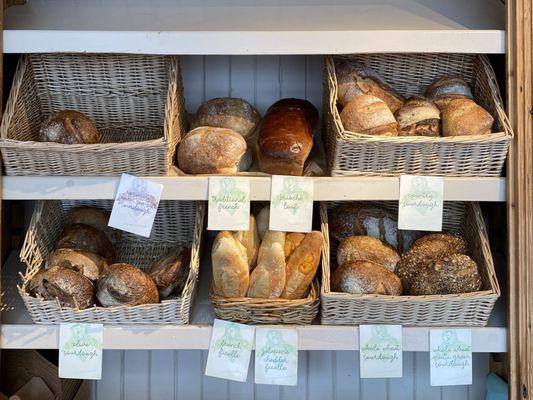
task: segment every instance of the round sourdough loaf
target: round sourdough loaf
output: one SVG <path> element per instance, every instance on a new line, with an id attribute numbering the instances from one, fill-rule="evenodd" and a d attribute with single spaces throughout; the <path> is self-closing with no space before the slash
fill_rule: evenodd
<path id="1" fill-rule="evenodd" d="M 43 122 L 40 128 L 40 140 L 44 142 L 55 142 L 63 144 L 93 144 L 98 143 L 100 139 L 98 131 L 96 127 L 92 121 L 82 113 L 74 110 L 64 110 L 51 114 L 47 120 Z"/>
<path id="2" fill-rule="evenodd" d="M 111 243 L 103 232 L 89 225 L 81 224 L 74 224 L 69 226 L 65 227 L 56 245 L 58 249 L 66 248 L 89 251 L 103 257 L 108 264 L 111 264 L 114 260 L 114 250 Z"/>
<path id="3" fill-rule="evenodd" d="M 442 112 L 452 100 L 460 98 L 474 99 L 472 93 L 467 83 L 459 76 L 445 76 L 435 80 L 432 84 L 427 87 L 426 92 L 426 96 L 431 99 Z"/>
<path id="4" fill-rule="evenodd" d="M 398 136 L 398 125 L 393 114 L 385 102 L 377 97 L 369 95 L 361 95 L 356 97 L 348 103 L 340 113 L 341 121 L 345 130 L 362 134 L 381 136 Z"/>
<path id="5" fill-rule="evenodd" d="M 181 294 L 185 286 L 189 274 L 190 254 L 190 249 L 180 244 L 171 248 L 150 266 L 148 273 L 156 285 L 161 298 L 165 298 L 173 294 Z"/>
<path id="6" fill-rule="evenodd" d="M 333 272 L 331 280 L 332 291 L 354 294 L 375 294 L 399 296 L 402 292 L 401 280 L 392 272 L 382 265 L 369 261 L 358 260 L 356 261 L 348 262 L 340 266 Z"/>
<path id="7" fill-rule="evenodd" d="M 381 265 L 394 272 L 396 266 L 400 259 L 400 257 L 396 250 L 389 245 L 385 244 L 380 240 L 370 236 L 353 236 L 346 239 L 340 243 L 337 252 L 337 262 L 339 266 L 349 262 L 360 260 L 372 261 Z"/>
<path id="8" fill-rule="evenodd" d="M 484 109 L 472 100 L 465 98 L 451 100 L 442 113 L 442 130 L 443 136 L 485 135 L 491 133 L 494 120 L 492 116 Z"/>
<path id="9" fill-rule="evenodd" d="M 45 271 L 42 279 L 42 283 L 47 293 L 49 298 L 57 298 L 62 306 L 83 309 L 90 307 L 94 304 L 94 287 L 91 281 L 81 274 L 72 269 L 59 267 L 54 267 Z"/>

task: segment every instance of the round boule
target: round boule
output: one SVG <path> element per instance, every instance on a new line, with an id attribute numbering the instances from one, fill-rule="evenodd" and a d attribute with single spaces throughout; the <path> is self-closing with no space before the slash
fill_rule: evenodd
<path id="1" fill-rule="evenodd" d="M 96 207 L 88 206 L 78 206 L 70 209 L 67 213 L 64 220 L 64 226 L 68 226 L 76 224 L 83 224 L 88 225 L 100 230 L 106 234 L 109 240 L 113 243 L 117 242 L 121 236 L 121 231 L 108 226 L 110 216 L 110 212 Z"/>
<path id="2" fill-rule="evenodd" d="M 165 298 L 174 293 L 178 294 L 182 292 L 185 286 L 189 274 L 190 254 L 190 249 L 180 244 L 171 248 L 160 258 L 154 262 L 148 270 L 148 274 L 152 279 L 157 287 L 161 298 Z"/>
<path id="3" fill-rule="evenodd" d="M 389 245 L 385 244 L 380 240 L 370 236 L 362 236 L 353 236 L 346 239 L 340 243 L 337 252 L 337 259 L 338 265 L 342 265 L 348 262 L 360 260 L 365 260 L 374 262 L 379 264 L 394 272 L 396 266 L 400 259 L 400 257 L 396 250 Z"/>
<path id="4" fill-rule="evenodd" d="M 331 285 L 332 291 L 354 294 L 375 294 L 399 296 L 402 292 L 402 287 L 400 279 L 392 272 L 385 267 L 371 261 L 359 260 L 345 263 L 336 268 L 331 277 Z"/>
<path id="5" fill-rule="evenodd" d="M 94 303 L 94 286 L 90 280 L 81 274 L 72 269 L 59 267 L 56 266 L 46 270 L 43 276 L 43 285 L 50 298 L 57 298 L 62 306 L 80 309 L 85 309 L 91 307 Z"/>
<path id="6" fill-rule="evenodd" d="M 40 128 L 40 139 L 44 142 L 55 142 L 63 144 L 94 144 L 99 142 L 100 138 L 97 128 L 91 120 L 82 113 L 74 110 L 64 110 L 51 114 L 47 120 L 43 122 Z"/>
<path id="7" fill-rule="evenodd" d="M 55 266 L 72 269 L 80 273 L 92 281 L 96 281 L 107 266 L 106 261 L 100 256 L 89 251 L 66 248 L 61 248 L 49 253 L 46 258 L 45 265 L 45 269 L 49 269 Z"/>
<path id="8" fill-rule="evenodd" d="M 91 226 L 83 224 L 74 224 L 69 226 L 65 227 L 56 245 L 56 248 L 68 248 L 89 251 L 103 257 L 108 264 L 112 263 L 114 259 L 114 250 L 112 244 L 103 232 Z"/>

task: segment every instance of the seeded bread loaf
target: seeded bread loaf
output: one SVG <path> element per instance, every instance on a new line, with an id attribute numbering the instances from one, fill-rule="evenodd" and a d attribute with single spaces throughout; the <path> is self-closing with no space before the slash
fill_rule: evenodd
<path id="1" fill-rule="evenodd" d="M 354 294 L 375 294 L 399 296 L 402 292 L 401 280 L 392 272 L 385 267 L 371 261 L 356 260 L 358 261 L 348 262 L 338 267 L 333 273 L 331 279 L 331 285 L 332 291 Z"/>

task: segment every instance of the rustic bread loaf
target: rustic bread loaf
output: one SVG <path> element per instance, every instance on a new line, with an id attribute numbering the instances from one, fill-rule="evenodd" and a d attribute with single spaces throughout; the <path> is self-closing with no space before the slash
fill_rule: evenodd
<path id="1" fill-rule="evenodd" d="M 271 174 L 302 176 L 305 162 L 313 148 L 313 138 L 318 122 L 318 111 L 309 101 L 297 99 L 282 99 L 272 105 L 267 111 L 264 117 L 258 134 L 257 149 L 260 171 Z"/>
<path id="2" fill-rule="evenodd" d="M 149 267 L 148 274 L 154 282 L 158 290 L 160 298 L 165 298 L 173 294 L 179 295 L 183 291 L 189 274 L 190 266 L 190 249 L 184 245 L 180 244 L 171 248 Z"/>
<path id="3" fill-rule="evenodd" d="M 306 234 L 297 232 L 291 232 L 286 234 L 284 249 L 285 258 L 288 259 L 289 257 L 295 249 L 295 248 L 299 246 L 303 239 L 305 238 Z"/>
<path id="4" fill-rule="evenodd" d="M 89 251 L 103 257 L 105 261 L 109 264 L 113 263 L 114 259 L 114 250 L 111 243 L 103 232 L 89 225 L 81 224 L 73 224 L 64 228 L 64 229 L 55 247 L 61 249 L 66 248 Z"/>
<path id="5" fill-rule="evenodd" d="M 385 267 L 371 261 L 360 260 L 345 263 L 337 268 L 333 273 L 331 279 L 331 283 L 332 291 L 354 294 L 375 294 L 399 296 L 402 292 L 402 288 L 400 280 L 396 275 Z"/>
<path id="6" fill-rule="evenodd" d="M 399 136 L 439 136 L 440 132 L 440 111 L 432 102 L 423 97 L 415 96 L 417 97 L 412 97 L 405 102 L 403 106 L 396 111 L 395 116 L 398 123 L 399 133 L 398 131 Z"/>
<path id="7" fill-rule="evenodd" d="M 234 232 L 235 238 L 246 248 L 249 270 L 251 271 L 255 268 L 257 261 L 257 256 L 260 244 L 260 240 L 255 217 L 252 215 L 250 215 L 249 224 L 249 229 L 246 231 L 238 231 Z"/>
<path id="8" fill-rule="evenodd" d="M 345 130 L 362 134 L 381 136 L 398 136 L 398 125 L 393 114 L 384 101 L 374 96 L 368 95 L 361 95 L 356 97 L 348 103 L 340 113 L 340 118 Z"/>
<path id="9" fill-rule="evenodd" d="M 42 283 L 48 295 L 46 298 L 57 298 L 62 306 L 80 309 L 85 309 L 91 307 L 94 303 L 94 287 L 91 281 L 81 274 L 72 269 L 59 267 L 53 267 L 47 270 L 42 277 Z"/>
<path id="10" fill-rule="evenodd" d="M 82 113 L 74 110 L 63 110 L 50 115 L 48 119 L 43 122 L 40 128 L 40 140 L 44 142 L 55 142 L 63 144 L 93 144 L 98 143 L 100 139 L 98 131 L 96 127 L 92 121 Z"/>
<path id="11" fill-rule="evenodd" d="M 43 280 L 46 269 L 39 269 L 32 277 L 28 282 L 26 289 L 27 293 L 34 297 L 40 297 L 46 299 L 51 299 L 51 297 L 46 290 L 44 286 Z"/>
<path id="12" fill-rule="evenodd" d="M 108 226 L 110 216 L 110 212 L 96 207 L 86 206 L 79 206 L 71 208 L 66 214 L 64 221 L 64 226 L 69 226 L 75 224 L 83 224 L 88 225 L 100 230 L 106 234 L 109 240 L 113 243 L 117 242 L 121 238 L 122 234 L 119 230 L 112 228 Z"/>
<path id="13" fill-rule="evenodd" d="M 394 272 L 400 257 L 396 250 L 389 245 L 385 244 L 380 240 L 370 236 L 364 236 L 362 235 L 349 237 L 340 243 L 337 250 L 337 261 L 338 265 L 342 265 L 348 262 L 362 260 L 372 261 L 385 267 L 390 271 Z"/>
<path id="14" fill-rule="evenodd" d="M 426 90 L 426 95 L 441 111 L 446 108 L 450 101 L 460 98 L 474 99 L 472 93 L 468 85 L 464 80 L 464 79 L 458 76 L 445 76 L 435 80 Z"/>
<path id="15" fill-rule="evenodd" d="M 49 253 L 46 258 L 45 265 L 45 269 L 50 269 L 57 266 L 63 268 L 73 269 L 92 281 L 96 281 L 108 266 L 107 262 L 99 255 L 88 251 L 65 248 L 61 248 Z"/>
<path id="16" fill-rule="evenodd" d="M 269 224 L 270 210 L 269 206 L 264 206 L 259 212 L 256 219 L 257 223 L 258 232 L 260 240 L 262 241 L 266 232 L 269 230 Z"/>
<path id="17" fill-rule="evenodd" d="M 249 282 L 249 268 L 246 248 L 237 240 L 231 232 L 226 231 L 222 231 L 217 234 L 213 244 L 212 253 L 213 285 L 215 293 L 223 297 L 229 298 L 244 297 L 248 288 Z"/>
<path id="18" fill-rule="evenodd" d="M 443 136 L 483 135 L 492 133 L 491 132 L 494 121 L 493 117 L 487 111 L 470 99 L 463 98 L 451 100 L 442 113 L 442 130 Z"/>
<path id="19" fill-rule="evenodd" d="M 268 230 L 265 234 L 264 238 L 259 249 L 257 267 L 251 272 L 248 294 L 249 297 L 262 298 L 279 298 L 285 286 L 286 280 L 286 263 L 284 253 L 285 232 L 277 232 Z"/>

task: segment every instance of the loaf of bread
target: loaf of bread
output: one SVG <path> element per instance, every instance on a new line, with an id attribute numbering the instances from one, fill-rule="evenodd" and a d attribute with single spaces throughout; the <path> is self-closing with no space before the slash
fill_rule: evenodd
<path id="1" fill-rule="evenodd" d="M 117 263 L 109 266 L 105 273 L 98 282 L 97 287 L 98 288 L 96 296 L 100 304 L 105 307 L 126 306 L 134 306 L 144 304 L 159 303 L 159 297 L 157 287 L 149 275 L 132 265 L 125 263 Z"/>
<path id="2" fill-rule="evenodd" d="M 493 116 L 472 100 L 465 98 L 451 100 L 442 113 L 442 130 L 443 136 L 481 135 L 490 134 L 494 121 Z"/>
<path id="3" fill-rule="evenodd" d="M 28 282 L 26 289 L 27 293 L 34 297 L 42 298 L 47 300 L 52 298 L 51 297 L 46 290 L 44 286 L 43 280 L 46 269 L 39 269 L 32 277 Z"/>
<path id="4" fill-rule="evenodd" d="M 44 142 L 54 142 L 64 144 L 93 144 L 98 143 L 100 139 L 98 131 L 96 127 L 92 121 L 82 113 L 74 110 L 63 110 L 52 114 L 41 124 L 40 131 L 40 140 Z"/>
<path id="5" fill-rule="evenodd" d="M 47 294 L 47 298 L 57 298 L 62 306 L 80 309 L 85 309 L 91 307 L 94 303 L 94 287 L 91 281 L 81 274 L 72 269 L 59 267 L 55 267 L 46 270 L 42 278 L 42 283 Z"/>
<path id="6" fill-rule="evenodd" d="M 331 279 L 331 283 L 332 291 L 354 294 L 375 294 L 399 296 L 402 292 L 402 286 L 399 278 L 392 272 L 385 267 L 371 261 L 361 260 L 348 262 L 338 267 L 333 273 Z"/>
<path id="7" fill-rule="evenodd" d="M 165 298 L 173 294 L 179 295 L 183 291 L 189 274 L 190 256 L 190 249 L 183 245 L 179 244 L 171 248 L 150 266 L 148 273 L 156 285 L 160 298 Z"/>
<path id="8" fill-rule="evenodd" d="M 251 272 L 248 294 L 249 297 L 262 298 L 279 298 L 285 286 L 286 280 L 286 263 L 284 253 L 285 232 L 267 231 L 259 249 L 257 267 Z"/>
<path id="9" fill-rule="evenodd" d="M 65 227 L 57 243 L 56 248 L 61 249 L 66 248 L 89 251 L 103 257 L 105 261 L 109 264 L 113 263 L 114 259 L 114 250 L 112 244 L 103 232 L 89 225 L 81 224 L 73 224 Z"/>
<path id="10" fill-rule="evenodd" d="M 385 244 L 380 240 L 370 236 L 364 236 L 362 235 L 349 237 L 340 243 L 337 250 L 337 262 L 339 266 L 349 262 L 360 260 L 372 261 L 385 267 L 390 271 L 394 272 L 400 257 L 396 250 L 389 245 Z"/>
<path id="11" fill-rule="evenodd" d="M 178 152 L 178 163 L 181 170 L 188 174 L 233 174 L 244 169 L 240 164 L 247 148 L 246 142 L 240 134 L 230 129 L 211 127 L 199 127 L 187 133 L 179 145 Z"/>
<path id="12" fill-rule="evenodd" d="M 434 102 L 441 111 L 445 109 L 449 103 L 451 101 L 458 98 L 464 98 L 473 99 L 472 93 L 468 85 L 464 80 L 464 79 L 458 76 L 446 76 L 436 79 L 426 90 L 426 95 L 430 100 Z"/>
<path id="13" fill-rule="evenodd" d="M 260 244 L 260 240 L 255 217 L 252 215 L 250 215 L 249 223 L 249 227 L 248 231 L 237 231 L 233 233 L 235 237 L 246 249 L 248 261 L 249 268 L 250 272 L 255 266 L 257 262 L 257 256 Z"/>
<path id="14" fill-rule="evenodd" d="M 362 65 L 358 65 L 347 60 L 337 59 L 335 62 L 335 69 L 338 87 L 338 102 L 343 107 L 358 96 L 363 94 L 374 96 L 384 101 L 393 113 L 403 104 L 403 97 L 391 87 L 385 83 L 381 77 L 370 67 Z"/>
<path id="15" fill-rule="evenodd" d="M 96 207 L 86 206 L 79 206 L 71 208 L 66 214 L 64 221 L 64 226 L 69 226 L 75 224 L 83 224 L 88 225 L 100 230 L 106 234 L 109 240 L 113 243 L 117 242 L 121 237 L 121 231 L 108 226 L 110 216 L 110 212 Z"/>
<path id="16" fill-rule="evenodd" d="M 267 111 L 263 119 L 259 132 L 257 144 L 257 152 L 259 160 L 260 171 L 271 174 L 302 176 L 305 162 L 313 148 L 313 138 L 318 122 L 318 111 L 309 101 L 297 99 L 282 99 L 271 106 Z"/>
<path id="17" fill-rule="evenodd" d="M 440 111 L 432 102 L 422 97 L 417 96 L 409 99 L 405 102 L 403 106 L 396 111 L 395 116 L 398 123 L 399 135 L 402 136 L 439 136 L 440 132 Z"/>
<path id="18" fill-rule="evenodd" d="M 320 262 L 321 250 L 323 239 L 322 233 L 317 231 L 313 231 L 307 234 L 290 254 L 287 260 L 286 269 L 286 283 L 280 298 L 289 299 L 298 299 L 303 298 L 316 274 L 318 266 Z"/>
<path id="19" fill-rule="evenodd" d="M 392 112 L 384 101 L 374 96 L 368 95 L 360 95 L 351 100 L 344 108 L 340 114 L 341 121 L 345 130 L 362 134 L 382 136 L 398 136 L 398 125 Z"/>
<path id="20" fill-rule="evenodd" d="M 83 275 L 94 282 L 99 279 L 100 275 L 104 272 L 107 267 L 106 261 L 100 255 L 84 250 L 79 250 L 68 248 L 61 248 L 49 253 L 46 258 L 45 265 L 45 269 L 50 269 L 57 266 L 63 268 L 72 269 Z"/>
<path id="21" fill-rule="evenodd" d="M 269 224 L 270 210 L 269 206 L 266 206 L 261 209 L 257 215 L 257 220 L 256 218 L 257 224 L 258 232 L 260 240 L 262 241 L 266 232 L 269 230 Z"/>
<path id="22" fill-rule="evenodd" d="M 306 236 L 306 234 L 297 232 L 291 232 L 286 234 L 284 249 L 285 258 L 288 259 L 289 257 L 295 249 L 297 247 L 298 247 L 303 240 Z"/>
<path id="23" fill-rule="evenodd" d="M 213 285 L 215 293 L 223 297 L 232 298 L 244 297 L 248 288 L 250 277 L 246 248 L 237 240 L 231 232 L 223 231 L 218 233 L 214 241 L 212 252 Z"/>

